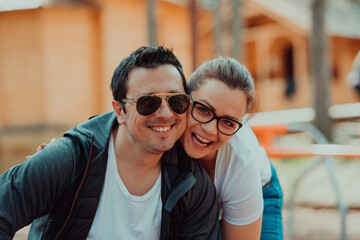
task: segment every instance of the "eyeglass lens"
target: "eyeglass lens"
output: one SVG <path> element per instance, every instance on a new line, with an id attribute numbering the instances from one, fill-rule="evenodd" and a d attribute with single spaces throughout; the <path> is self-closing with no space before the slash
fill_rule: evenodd
<path id="1" fill-rule="evenodd" d="M 213 120 L 213 119 L 217 119 L 218 120 L 217 125 L 218 130 L 222 133 L 226 135 L 231 135 L 235 133 L 242 125 L 239 123 L 235 121 L 228 118 L 222 117 L 217 117 L 213 111 L 204 105 L 198 102 L 194 102 L 194 104 L 191 112 L 194 119 L 201 123 L 207 123 Z"/>

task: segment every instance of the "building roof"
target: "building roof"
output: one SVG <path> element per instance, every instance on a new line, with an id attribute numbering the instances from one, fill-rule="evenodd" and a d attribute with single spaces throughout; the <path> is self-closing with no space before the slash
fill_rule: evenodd
<path id="1" fill-rule="evenodd" d="M 312 22 L 312 4 L 314 0 L 243 0 L 247 8 L 252 12 L 266 15 L 278 22 L 288 25 L 290 24 L 296 28 L 302 30 L 307 33 L 311 32 Z M 351 38 L 360 38 L 360 0 L 327 0 L 326 27 L 327 33 L 332 36 L 339 36 Z M 197 4 L 210 10 L 216 5 L 214 0 L 197 0 Z M 189 4 L 189 0 L 165 0 L 182 6 L 186 6 Z M 225 1 L 229 3 L 233 0 L 217 0 L 220 1 Z M 244 12 L 245 16 L 248 13 Z"/>
<path id="2" fill-rule="evenodd" d="M 259 14 L 264 14 L 281 22 L 283 21 L 307 32 L 310 32 L 312 23 L 311 5 L 314 0 L 246 0 L 245 3 L 247 7 L 255 9 Z M 328 7 L 326 15 L 326 29 L 329 35 L 360 39 L 360 1 L 354 0 L 328 0 Z M 25 0 L 3 0 L 0 5 L 0 11 L 6 11 L 18 9 L 36 8 L 45 4 L 75 3 L 88 3 L 96 4 L 99 0 L 35 0 L 31 1 Z M 189 0 L 166 0 L 166 1 L 183 6 L 187 6 L 189 4 Z M 207 6 L 204 7 L 210 8 L 211 3 L 215 2 L 212 0 L 198 0 L 197 2 Z"/>
<path id="3" fill-rule="evenodd" d="M 0 2 L 0 12 L 3 11 L 8 11 L 24 9 L 30 9 L 37 8 L 43 4 L 43 0 L 35 0 L 31 1 L 21 0 L 3 0 L 1 1 Z"/>
<path id="4" fill-rule="evenodd" d="M 21 10 L 26 9 L 34 9 L 42 7 L 57 6 L 65 6 L 82 5 L 94 7 L 97 7 L 101 1 L 102 0 L 30 0 L 32 1 L 26 0 L 0 0 L 0 12 L 5 11 Z"/>
<path id="5" fill-rule="evenodd" d="M 327 7 L 325 27 L 329 35 L 336 36 L 340 36 L 352 38 L 360 38 L 360 3 L 356 1 L 344 0 L 330 0 Z M 311 30 L 312 16 L 312 4 L 313 0 L 247 0 L 246 3 L 253 6 L 257 6 L 264 9 L 266 14 L 266 10 L 268 10 L 268 15 L 275 14 L 279 17 L 283 18 L 298 27 L 308 32 Z"/>

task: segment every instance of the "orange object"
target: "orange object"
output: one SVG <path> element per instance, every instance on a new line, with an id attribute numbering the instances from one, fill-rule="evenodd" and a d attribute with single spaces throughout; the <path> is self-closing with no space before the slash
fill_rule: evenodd
<path id="1" fill-rule="evenodd" d="M 360 146 L 356 145 L 350 145 L 328 144 L 317 144 L 295 145 L 275 145 L 275 139 L 276 135 L 283 135 L 289 133 L 289 129 L 287 124 L 279 124 L 275 125 L 264 125 L 250 126 L 258 138 L 260 145 L 264 148 L 267 153 L 269 157 L 277 158 L 294 157 L 324 156 L 332 156 L 350 158 L 356 158 L 360 157 Z"/>
<path id="2" fill-rule="evenodd" d="M 347 158 L 360 158 L 360 145 L 351 145 L 329 144 L 308 144 L 306 145 L 291 145 L 273 146 L 275 145 L 269 146 L 263 146 L 269 157 L 279 158 L 290 157 L 298 157 L 321 156 L 329 156 Z"/>
<path id="3" fill-rule="evenodd" d="M 265 146 L 270 146 L 274 145 L 274 139 L 276 135 L 283 135 L 288 133 L 288 125 L 286 124 L 279 124 L 275 125 L 265 125 L 251 126 L 251 127 L 255 134 L 258 138 L 260 145 Z"/>

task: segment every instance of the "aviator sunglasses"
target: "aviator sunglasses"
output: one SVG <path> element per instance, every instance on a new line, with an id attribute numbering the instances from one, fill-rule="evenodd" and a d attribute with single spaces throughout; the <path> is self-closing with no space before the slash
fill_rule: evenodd
<path id="1" fill-rule="evenodd" d="M 144 116 L 150 115 L 156 112 L 160 107 L 162 103 L 162 99 L 165 99 L 169 107 L 173 112 L 177 114 L 181 114 L 185 113 L 188 109 L 190 104 L 190 99 L 189 95 L 182 93 L 163 93 L 159 94 L 144 95 L 139 97 L 127 98 L 121 98 L 120 102 L 136 104 L 136 108 L 138 113 Z"/>

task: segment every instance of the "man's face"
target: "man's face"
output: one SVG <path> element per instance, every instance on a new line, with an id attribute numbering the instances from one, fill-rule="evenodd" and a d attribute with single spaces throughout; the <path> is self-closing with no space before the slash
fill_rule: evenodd
<path id="1" fill-rule="evenodd" d="M 136 104 L 126 103 L 125 107 L 126 111 L 124 115 L 125 125 L 127 129 L 129 142 L 139 150 L 154 154 L 158 154 L 171 149 L 174 144 L 180 137 L 184 131 L 186 126 L 186 113 L 182 114 L 177 114 L 171 111 L 165 99 L 163 99 L 161 105 L 157 111 L 148 116 L 143 116 L 138 113 L 136 109 Z M 128 82 L 128 90 L 125 98 L 139 97 L 145 95 L 164 93 L 185 93 L 182 82 L 181 76 L 177 69 L 171 65 L 164 65 L 154 68 L 136 68 L 130 72 Z"/>

